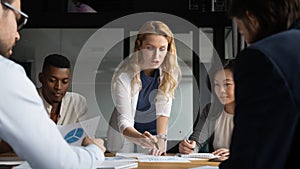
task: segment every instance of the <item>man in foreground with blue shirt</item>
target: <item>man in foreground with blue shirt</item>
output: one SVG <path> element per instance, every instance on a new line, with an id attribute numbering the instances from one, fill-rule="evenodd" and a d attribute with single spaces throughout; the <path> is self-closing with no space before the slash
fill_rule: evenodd
<path id="1" fill-rule="evenodd" d="M 24 69 L 19 65 L 8 59 L 12 53 L 12 49 L 15 44 L 20 38 L 19 32 L 23 25 L 25 25 L 28 17 L 26 14 L 20 11 L 20 0 L 0 0 L 0 77 L 1 80 L 0 91 L 2 98 L 0 104 L 0 139 L 4 141 L 10 145 L 19 157 L 27 161 L 32 168 L 41 169 L 76 169 L 95 168 L 97 164 L 101 163 L 104 159 L 105 148 L 102 139 L 93 139 L 86 137 L 81 144 L 85 147 L 75 147 L 68 145 L 61 135 L 55 123 L 48 117 L 42 101 L 36 90 L 36 87 L 26 75 Z"/>

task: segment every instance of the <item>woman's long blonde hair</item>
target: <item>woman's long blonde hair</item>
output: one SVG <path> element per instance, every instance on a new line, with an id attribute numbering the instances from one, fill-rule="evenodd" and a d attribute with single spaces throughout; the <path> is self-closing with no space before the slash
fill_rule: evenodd
<path id="1" fill-rule="evenodd" d="M 140 80 L 141 63 L 140 65 L 142 59 L 140 49 L 142 43 L 148 35 L 152 34 L 156 34 L 160 35 L 165 36 L 168 42 L 168 52 L 161 66 L 160 66 L 162 74 L 161 75 L 162 78 L 159 85 L 158 90 L 160 92 L 165 96 L 170 96 L 174 99 L 174 92 L 177 86 L 181 79 L 181 71 L 179 65 L 178 65 L 176 48 L 173 33 L 166 24 L 160 21 L 148 21 L 141 27 L 138 33 L 137 37 L 135 41 L 134 52 L 132 56 L 126 62 L 125 60 L 115 74 L 113 79 L 119 76 L 122 72 L 127 71 L 132 71 L 134 74 L 132 78 L 131 85 L 131 94 L 133 95 L 141 90 L 142 86 L 141 79 Z M 137 91 L 133 90 L 135 85 L 139 86 Z"/>

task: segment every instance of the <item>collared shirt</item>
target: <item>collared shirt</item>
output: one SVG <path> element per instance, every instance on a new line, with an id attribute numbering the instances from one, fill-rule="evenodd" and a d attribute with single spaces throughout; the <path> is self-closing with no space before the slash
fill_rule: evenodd
<path id="1" fill-rule="evenodd" d="M 66 93 L 62 100 L 60 111 L 58 118 L 57 124 L 60 125 L 64 125 L 69 124 L 76 123 L 80 121 L 86 120 L 87 112 L 87 106 L 86 99 L 81 95 L 77 93 L 73 92 L 66 92 Z M 52 109 L 52 105 L 49 104 L 45 99 L 42 94 L 42 91 L 40 87 L 38 90 L 38 92 L 42 99 L 45 107 L 49 115 L 49 117 Z"/>
<path id="2" fill-rule="evenodd" d="M 27 76 L 24 70 L 21 66 L 6 58 L 0 55 L 0 77 L 1 81 L 0 88 L 1 97 L 2 97 L 0 104 L 0 138 L 8 143 L 12 147 L 19 157 L 27 161 L 32 168 L 43 169 L 72 169 L 76 168 L 81 169 L 88 169 L 95 168 L 95 164 L 102 162 L 104 158 L 103 152 L 95 145 L 92 144 L 86 147 L 72 146 L 68 145 L 66 141 L 62 137 L 60 132 L 55 124 L 48 116 L 46 112 L 42 101 L 37 91 L 35 86 Z"/>

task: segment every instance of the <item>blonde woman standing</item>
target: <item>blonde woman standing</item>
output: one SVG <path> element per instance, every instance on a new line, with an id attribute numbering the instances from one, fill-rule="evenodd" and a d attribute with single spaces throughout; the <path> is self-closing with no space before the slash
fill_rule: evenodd
<path id="1" fill-rule="evenodd" d="M 181 78 L 181 72 L 177 60 L 177 56 L 173 33 L 165 23 L 158 21 L 148 21 L 139 30 L 135 43 L 134 52 L 132 56 L 122 62 L 116 71 L 113 77 L 112 90 L 115 108 L 110 120 L 110 126 L 108 130 L 108 150 L 115 152 L 143 152 L 148 151 L 152 154 L 156 155 L 160 155 L 166 151 L 166 145 L 168 121 L 171 111 L 172 101 L 174 97 L 174 92 Z M 137 145 L 135 149 L 134 143 Z"/>

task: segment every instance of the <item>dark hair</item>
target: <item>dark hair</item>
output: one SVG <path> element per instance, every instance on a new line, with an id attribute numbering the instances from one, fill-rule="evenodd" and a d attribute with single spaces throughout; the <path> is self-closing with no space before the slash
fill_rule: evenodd
<path id="1" fill-rule="evenodd" d="M 247 12 L 255 17 L 260 25 L 260 29 L 255 39 L 258 40 L 265 37 L 279 32 L 287 29 L 291 27 L 294 22 L 299 19 L 300 15 L 300 0 L 230 0 L 228 9 L 228 13 L 230 17 L 236 17 L 240 19 L 246 21 L 243 23 L 250 23 L 247 16 Z"/>
<path id="2" fill-rule="evenodd" d="M 231 60 L 223 60 L 222 62 L 222 66 L 218 66 L 212 65 L 210 70 L 208 74 L 207 75 L 206 82 L 207 86 L 210 91 L 211 93 L 212 91 L 212 86 L 211 88 L 213 80 L 214 79 L 210 79 L 210 78 L 214 78 L 216 73 L 221 70 L 229 69 L 232 73 L 234 70 L 234 59 L 229 59 Z"/>
<path id="3" fill-rule="evenodd" d="M 52 66 L 60 68 L 70 68 L 70 61 L 65 56 L 58 54 L 51 54 L 49 55 L 44 59 L 43 68 L 42 67 L 43 71 L 49 66 Z"/>

